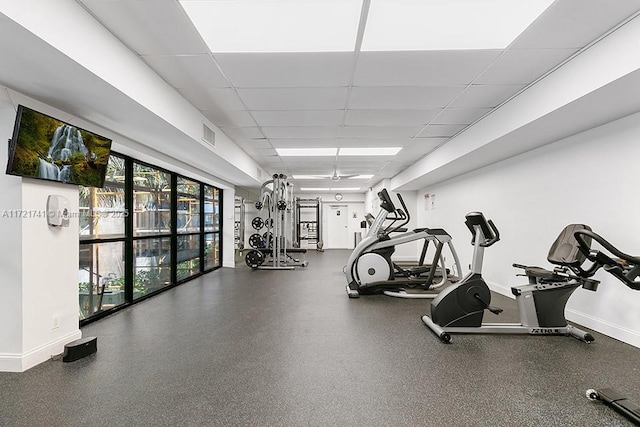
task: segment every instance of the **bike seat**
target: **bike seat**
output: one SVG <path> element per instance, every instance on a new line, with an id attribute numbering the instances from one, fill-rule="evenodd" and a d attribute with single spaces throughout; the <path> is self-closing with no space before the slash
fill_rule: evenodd
<path id="1" fill-rule="evenodd" d="M 566 276 L 562 276 L 557 274 L 553 271 L 548 270 L 541 267 L 533 266 L 525 266 L 525 274 L 529 277 L 533 277 L 537 279 L 540 279 L 544 281 L 565 281 L 568 279 Z"/>

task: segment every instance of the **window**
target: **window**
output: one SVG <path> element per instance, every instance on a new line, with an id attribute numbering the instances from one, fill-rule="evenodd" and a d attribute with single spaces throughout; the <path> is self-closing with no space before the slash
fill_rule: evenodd
<path id="1" fill-rule="evenodd" d="M 125 281 L 124 250 L 124 242 L 114 242 L 112 243 L 99 243 L 80 246 L 79 269 L 79 298 L 80 318 L 84 319 L 102 311 L 125 303 L 124 286 Z"/>
<path id="2" fill-rule="evenodd" d="M 134 236 L 145 236 L 171 233 L 171 174 L 142 164 L 134 163 L 133 178 L 134 202 Z"/>
<path id="3" fill-rule="evenodd" d="M 141 299 L 221 266 L 220 207 L 221 190 L 115 153 L 110 156 L 104 189 L 80 187 L 79 196 L 81 213 L 79 230 L 80 248 L 79 275 L 78 283 L 81 325 Z"/>
<path id="4" fill-rule="evenodd" d="M 122 157 L 111 156 L 108 163 L 104 188 L 80 187 L 79 196 L 80 216 L 79 227 L 80 240 L 116 238 L 121 238 L 125 236 L 125 221 L 127 214 L 125 207 L 125 192 L 124 188 L 125 174 L 125 161 Z"/>
<path id="5" fill-rule="evenodd" d="M 171 284 L 171 243 L 170 238 L 151 238 L 149 239 L 142 239 L 134 241 L 134 260 L 133 298 L 137 299 L 148 294 L 156 291 Z"/>

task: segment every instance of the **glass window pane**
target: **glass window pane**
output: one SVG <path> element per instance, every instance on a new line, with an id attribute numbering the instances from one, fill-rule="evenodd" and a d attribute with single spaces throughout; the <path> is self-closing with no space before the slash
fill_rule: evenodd
<path id="1" fill-rule="evenodd" d="M 201 231 L 200 224 L 200 183 L 186 179 L 178 176 L 177 181 L 178 200 L 177 215 L 177 223 L 178 233 L 192 233 Z"/>
<path id="2" fill-rule="evenodd" d="M 204 208 L 205 216 L 205 231 L 208 232 L 215 231 L 219 231 L 219 193 L 218 189 L 209 186 L 205 186 L 205 204 Z"/>
<path id="3" fill-rule="evenodd" d="M 166 234 L 171 232 L 171 175 L 167 173 L 151 167 L 135 163 L 134 168 L 134 235 L 138 236 Z"/>
<path id="4" fill-rule="evenodd" d="M 179 281 L 199 273 L 200 269 L 200 235 L 192 235 L 188 236 L 178 236 L 177 241 L 177 280 Z"/>
<path id="5" fill-rule="evenodd" d="M 133 297 L 136 299 L 171 284 L 171 262 L 170 258 L 171 248 L 170 238 L 152 238 L 134 241 L 134 284 Z"/>
<path id="6" fill-rule="evenodd" d="M 124 242 L 115 242 L 113 243 L 105 243 L 80 245 L 79 251 L 79 296 L 80 316 L 81 320 L 94 314 L 124 303 Z"/>
<path id="7" fill-rule="evenodd" d="M 205 270 L 209 270 L 216 267 L 220 266 L 219 241 L 219 233 L 211 233 L 205 235 Z"/>
<path id="8" fill-rule="evenodd" d="M 125 208 L 124 184 L 125 166 L 124 159 L 113 155 L 109 159 L 104 188 L 79 187 L 79 204 L 80 208 L 79 227 L 80 240 L 124 237 L 125 231 L 125 219 L 127 215 Z"/>

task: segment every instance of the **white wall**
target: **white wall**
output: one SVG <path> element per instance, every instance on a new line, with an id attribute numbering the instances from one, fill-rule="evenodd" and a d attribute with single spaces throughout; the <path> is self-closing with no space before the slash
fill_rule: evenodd
<path id="1" fill-rule="evenodd" d="M 70 202 L 71 212 L 78 212 L 78 187 L 27 179 L 4 174 L 0 176 L 0 233 L 2 237 L 0 241 L 2 280 L 2 295 L 0 305 L 0 371 L 23 371 L 62 352 L 65 344 L 81 337 L 78 322 L 77 272 L 78 264 L 78 219 L 73 217 L 69 228 L 53 229 L 46 224 L 46 202 L 49 194 L 64 195 Z M 16 110 L 7 97 L 0 97 L 0 135 L 7 139 L 11 137 Z M 0 164 L 7 165 L 7 145 L 0 152 Z"/>
<path id="2" fill-rule="evenodd" d="M 510 266 L 514 262 L 531 265 L 549 266 L 546 257 L 550 246 L 564 226 L 570 223 L 585 223 L 626 253 L 640 254 L 640 225 L 637 214 L 640 203 L 637 188 L 640 176 L 637 160 L 640 156 L 640 113 L 576 135 L 521 155 L 421 190 L 416 196 L 419 222 L 444 228 L 452 235 L 466 272 L 471 258 L 470 234 L 464 225 L 464 215 L 471 211 L 483 211 L 486 217 L 494 220 L 501 233 L 501 241 L 485 251 L 485 277 L 494 290 L 509 295 L 511 285 L 523 283 L 523 278 L 514 276 L 519 271 Z M 601 271 L 595 277 L 603 282 L 596 293 L 577 289 L 567 304 L 567 319 L 640 347 L 640 292 L 630 290 L 608 273 Z M 434 210 L 425 210 L 423 198 L 425 193 L 436 194 Z"/>
<path id="3" fill-rule="evenodd" d="M 0 286 L 2 293 L 0 300 L 0 325 L 5 325 L 0 328 L 0 371 L 8 371 L 10 367 L 21 364 L 19 357 L 22 347 L 22 272 L 21 265 L 22 243 L 22 223 L 19 219 L 10 217 L 11 212 L 21 208 L 22 191 L 20 178 L 6 175 L 3 172 L 0 176 L 0 234 L 0 272 Z M 0 164 L 3 168 L 7 163 L 7 139 L 11 136 L 15 114 L 15 108 L 0 97 Z"/>
<path id="4" fill-rule="evenodd" d="M 314 198 L 320 196 L 322 199 L 322 231 L 324 246 L 325 249 L 336 249 L 327 245 L 330 233 L 338 231 L 330 229 L 328 220 L 330 213 L 331 205 L 338 205 L 347 206 L 348 224 L 348 248 L 351 249 L 355 248 L 354 241 L 355 232 L 365 232 L 360 228 L 360 224 L 365 215 L 364 204 L 365 195 L 358 193 L 344 193 L 342 200 L 338 201 L 334 199 L 333 194 L 317 194 L 309 195 L 305 194 L 300 196 L 306 198 Z"/>
<path id="5" fill-rule="evenodd" d="M 65 344 L 81 337 L 78 322 L 78 272 L 79 258 L 78 219 L 78 187 L 24 178 L 22 182 L 22 211 L 36 214 L 22 219 L 22 297 L 23 323 L 22 370 L 27 369 L 55 355 L 62 353 Z M 46 217 L 39 214 L 46 213 L 48 195 L 62 195 L 70 201 L 70 213 L 75 213 L 70 220 L 69 227 L 52 227 L 48 225 Z"/>
<path id="6" fill-rule="evenodd" d="M 223 224 L 221 236 L 223 241 L 222 250 L 222 267 L 235 267 L 234 227 L 234 206 L 235 193 L 233 189 L 225 189 L 223 192 L 222 202 L 223 208 L 221 215 Z"/>

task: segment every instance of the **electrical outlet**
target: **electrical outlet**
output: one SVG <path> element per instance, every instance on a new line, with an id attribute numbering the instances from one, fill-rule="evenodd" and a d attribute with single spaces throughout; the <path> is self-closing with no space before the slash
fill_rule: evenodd
<path id="1" fill-rule="evenodd" d="M 57 329 L 59 326 L 59 317 L 56 315 L 52 317 L 52 329 Z"/>

